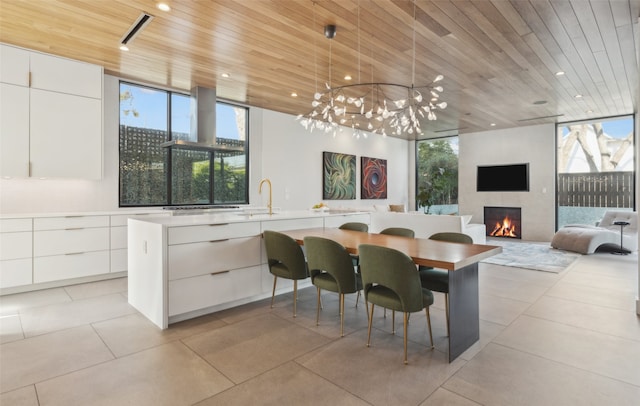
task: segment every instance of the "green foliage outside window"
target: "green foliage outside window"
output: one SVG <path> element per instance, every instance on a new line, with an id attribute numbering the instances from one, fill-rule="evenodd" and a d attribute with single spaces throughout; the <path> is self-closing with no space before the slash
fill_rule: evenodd
<path id="1" fill-rule="evenodd" d="M 160 147 L 161 143 L 174 139 L 189 139 L 188 96 L 130 84 L 122 82 L 120 88 L 120 132 L 119 136 L 120 164 L 120 206 L 137 206 L 248 203 L 247 180 L 248 157 L 246 152 L 233 152 L 167 149 Z M 233 146 L 246 146 L 247 134 L 246 124 L 248 112 L 247 108 L 218 103 L 216 110 L 218 125 L 218 143 Z"/>
<path id="2" fill-rule="evenodd" d="M 426 213 L 430 213 L 433 206 L 442 206 L 457 205 L 458 201 L 458 158 L 457 151 L 453 150 L 451 139 L 439 139 L 435 140 L 419 141 L 417 147 L 417 157 L 416 164 L 417 168 L 416 177 L 417 189 L 416 198 L 417 208 L 421 208 Z"/>

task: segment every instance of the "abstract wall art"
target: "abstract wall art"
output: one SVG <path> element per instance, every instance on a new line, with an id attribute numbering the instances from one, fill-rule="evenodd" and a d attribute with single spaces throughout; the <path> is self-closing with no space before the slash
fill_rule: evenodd
<path id="1" fill-rule="evenodd" d="M 387 161 L 384 159 L 365 157 L 361 157 L 361 199 L 387 199 Z"/>
<path id="2" fill-rule="evenodd" d="M 323 152 L 323 199 L 330 200 L 348 200 L 356 198 L 356 159 L 355 155 L 329 152 Z"/>

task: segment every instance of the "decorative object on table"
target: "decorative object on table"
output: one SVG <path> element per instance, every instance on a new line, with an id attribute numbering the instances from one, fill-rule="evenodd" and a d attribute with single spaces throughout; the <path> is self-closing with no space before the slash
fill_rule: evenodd
<path id="1" fill-rule="evenodd" d="M 329 208 L 324 202 L 320 202 L 320 203 L 313 205 L 312 208 L 313 211 L 320 211 L 318 212 L 324 211 L 328 211 L 329 209 Z"/>
<path id="2" fill-rule="evenodd" d="M 387 160 L 367 157 L 361 157 L 361 199 L 387 199 Z"/>
<path id="3" fill-rule="evenodd" d="M 503 247 L 502 253 L 486 259 L 480 262 L 519 268 L 523 268 L 554 273 L 559 273 L 565 270 L 579 258 L 580 254 L 553 248 L 546 244 L 538 243 L 539 244 L 530 243 L 510 242 L 496 239 L 487 242 L 488 245 L 498 245 Z"/>
<path id="4" fill-rule="evenodd" d="M 351 128 L 355 137 L 367 137 L 367 131 L 387 136 L 387 133 L 394 135 L 422 135 L 421 120 L 437 120 L 435 112 L 446 108 L 448 103 L 438 100 L 444 88 L 436 83 L 443 79 L 443 75 L 437 75 L 432 83 L 415 86 L 416 26 L 416 6 L 414 1 L 413 7 L 412 70 L 411 85 L 386 82 L 376 82 L 373 78 L 373 56 L 370 82 L 361 82 L 359 77 L 357 83 L 338 86 L 333 86 L 331 82 L 331 46 L 337 32 L 337 25 L 325 25 L 324 34 L 329 41 L 329 80 L 325 85 L 326 89 L 322 91 L 317 89 L 317 65 L 316 69 L 316 91 L 311 103 L 312 111 L 306 114 L 300 114 L 297 118 L 306 129 L 312 132 L 315 128 L 322 132 L 336 134 L 343 126 Z M 358 36 L 358 76 L 360 76 L 360 7 L 358 6 L 357 32 Z"/>
<path id="5" fill-rule="evenodd" d="M 323 199 L 328 200 L 348 200 L 356 198 L 356 159 L 355 155 L 330 152 L 323 152 Z"/>

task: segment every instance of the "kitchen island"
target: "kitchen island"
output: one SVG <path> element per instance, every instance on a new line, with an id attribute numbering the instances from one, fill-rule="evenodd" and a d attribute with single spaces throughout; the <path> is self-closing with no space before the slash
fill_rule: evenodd
<path id="1" fill-rule="evenodd" d="M 270 297 L 273 278 L 268 269 L 262 236 L 264 230 L 288 230 L 318 227 L 336 227 L 348 221 L 371 222 L 369 213 L 358 212 L 310 211 L 283 211 L 272 215 L 245 211 L 164 217 L 148 216 L 128 219 L 128 302 L 160 328 L 165 329 L 173 323 Z M 283 280 L 275 294 L 280 294 L 293 290 L 292 282 Z M 299 286 L 311 285 L 309 280 L 302 282 Z"/>

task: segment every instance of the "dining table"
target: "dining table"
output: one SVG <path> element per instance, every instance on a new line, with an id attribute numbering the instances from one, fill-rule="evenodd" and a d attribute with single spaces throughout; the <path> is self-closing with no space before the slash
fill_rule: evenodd
<path id="1" fill-rule="evenodd" d="M 311 236 L 326 238 L 340 243 L 350 254 L 358 255 L 358 247 L 362 244 L 371 244 L 395 249 L 408 255 L 418 265 L 448 270 L 449 286 L 449 344 L 448 348 L 449 362 L 454 360 L 479 340 L 479 304 L 478 263 L 482 260 L 502 252 L 502 247 L 482 244 L 470 244 L 449 242 L 418 238 L 364 232 L 334 228 L 308 228 L 302 229 L 279 231 L 294 239 L 300 245 L 304 245 L 304 237 Z"/>

